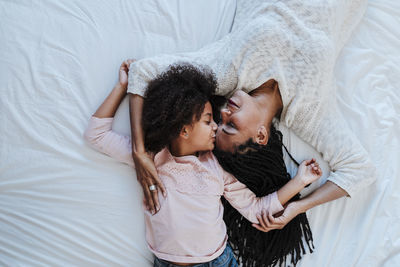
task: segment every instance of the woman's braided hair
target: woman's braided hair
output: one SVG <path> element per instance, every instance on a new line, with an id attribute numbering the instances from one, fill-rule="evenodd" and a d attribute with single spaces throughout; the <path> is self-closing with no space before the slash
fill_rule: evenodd
<path id="1" fill-rule="evenodd" d="M 243 266 L 255 266 L 260 267 L 278 265 L 282 265 L 287 266 L 287 261 L 294 266 L 306 252 L 303 242 L 303 239 L 307 245 L 310 252 L 314 249 L 312 233 L 305 213 L 300 214 L 293 219 L 281 230 L 273 230 L 265 233 L 258 230 L 251 226 L 251 222 L 246 219 L 224 199 L 224 220 L 227 226 L 229 239 L 228 239 L 238 259 L 242 262 Z M 246 143 L 238 147 L 234 153 L 215 150 L 214 153 L 222 167 L 227 171 L 234 175 L 237 179 L 248 187 L 257 197 L 261 197 L 276 191 L 288 182 L 291 178 L 287 171 L 283 157 L 282 146 L 282 133 L 271 126 L 270 135 L 267 145 L 261 145 L 254 143 L 251 139 Z M 296 194 L 290 201 L 299 199 L 300 194 Z"/>

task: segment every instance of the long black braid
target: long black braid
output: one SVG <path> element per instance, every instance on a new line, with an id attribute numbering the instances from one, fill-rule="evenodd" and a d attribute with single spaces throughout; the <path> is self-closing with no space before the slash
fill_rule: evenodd
<path id="1" fill-rule="evenodd" d="M 305 213 L 300 214 L 293 219 L 281 230 L 273 230 L 266 233 L 258 230 L 251 226 L 251 222 L 246 219 L 225 200 L 223 200 L 225 210 L 224 213 L 224 220 L 227 226 L 228 231 L 229 241 L 237 257 L 245 267 L 250 266 L 262 267 L 275 265 L 284 266 L 291 265 L 295 266 L 301 258 L 306 252 L 303 242 L 303 239 L 307 245 L 309 250 L 312 253 L 314 247 L 313 242 L 312 233 Z M 232 155 L 232 153 L 215 150 L 214 153 L 222 167 L 227 171 L 233 174 L 238 180 L 246 185 L 249 189 L 255 193 L 257 197 L 261 197 L 276 191 L 288 182 L 291 178 L 287 171 L 282 152 L 282 133 L 272 126 L 269 139 L 267 145 L 258 145 L 250 140 L 245 144 L 241 146 Z M 296 194 L 290 201 L 299 199 L 300 194 Z"/>

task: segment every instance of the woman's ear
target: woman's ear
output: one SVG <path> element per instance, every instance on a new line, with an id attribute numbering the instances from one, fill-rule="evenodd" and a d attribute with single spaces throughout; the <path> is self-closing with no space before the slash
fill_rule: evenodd
<path id="1" fill-rule="evenodd" d="M 262 145 L 266 145 L 268 142 L 269 134 L 266 128 L 262 124 L 257 130 L 257 134 L 255 139 L 256 143 Z"/>

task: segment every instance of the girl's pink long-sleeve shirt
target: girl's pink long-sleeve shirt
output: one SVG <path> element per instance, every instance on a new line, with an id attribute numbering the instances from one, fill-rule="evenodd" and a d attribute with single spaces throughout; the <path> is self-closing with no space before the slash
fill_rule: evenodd
<path id="1" fill-rule="evenodd" d="M 211 151 L 202 153 L 197 157 L 192 155 L 180 157 L 174 157 L 166 148 L 155 155 L 154 161 L 160 178 L 168 192 L 165 199 L 159 191 L 160 210 L 154 216 L 145 209 L 146 240 L 149 248 L 158 258 L 173 262 L 196 263 L 211 261 L 220 255 L 225 248 L 227 240 L 226 226 L 223 220 L 223 206 L 220 200 L 222 196 L 247 219 L 254 223 L 259 223 L 255 215 L 263 211 L 268 213 L 275 214 L 283 209 L 276 192 L 258 199 L 255 194 L 228 172 L 224 171 Z M 134 166 L 131 151 L 131 141 L 129 136 L 123 136 L 112 131 L 112 124 L 113 118 L 100 118 L 92 117 L 85 132 L 85 138 L 95 149 L 129 165 Z"/>

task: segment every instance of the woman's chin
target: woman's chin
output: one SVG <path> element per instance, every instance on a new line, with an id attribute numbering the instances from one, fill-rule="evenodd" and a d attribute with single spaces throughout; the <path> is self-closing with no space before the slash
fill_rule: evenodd
<path id="1" fill-rule="evenodd" d="M 225 146 L 227 145 L 222 142 L 218 142 L 218 140 L 215 144 L 215 148 L 222 151 L 231 151 L 230 149 Z"/>

